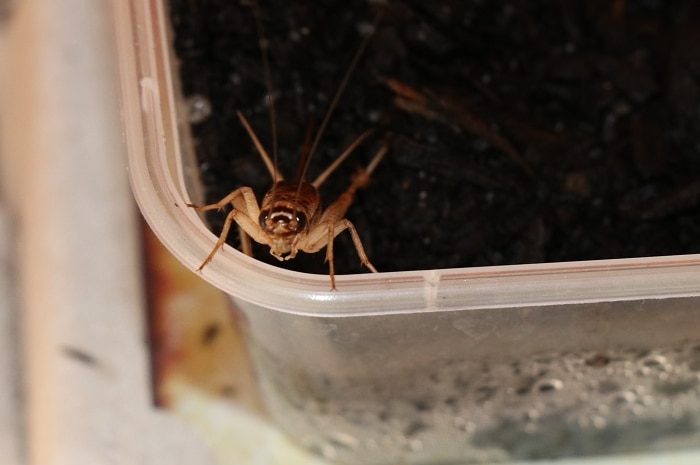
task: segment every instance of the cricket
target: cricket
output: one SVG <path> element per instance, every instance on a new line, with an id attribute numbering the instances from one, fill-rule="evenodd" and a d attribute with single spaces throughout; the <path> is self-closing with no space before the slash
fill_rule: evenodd
<path id="1" fill-rule="evenodd" d="M 252 257 L 251 238 L 258 243 L 269 246 L 271 255 L 281 261 L 294 259 L 300 251 L 312 254 L 326 248 L 325 260 L 329 267 L 331 290 L 336 290 L 333 244 L 336 237 L 347 230 L 351 238 L 362 265 L 372 272 L 378 272 L 367 256 L 356 228 L 345 216 L 355 197 L 357 191 L 369 185 L 371 175 L 388 151 L 390 145 L 385 141 L 366 167 L 360 169 L 353 175 L 349 187 L 332 203 L 323 210 L 319 187 L 374 131 L 368 130 L 361 134 L 314 180 L 309 182 L 306 177 L 310 161 L 319 144 L 328 123 L 352 74 L 371 40 L 381 17 L 381 12 L 376 16 L 372 28 L 364 37 L 339 85 L 311 144 L 304 144 L 295 180 L 286 180 L 277 168 L 277 138 L 275 106 L 268 52 L 263 30 L 261 15 L 254 1 L 252 7 L 257 27 L 269 108 L 273 148 L 273 157 L 269 155 L 245 116 L 238 110 L 237 115 L 272 177 L 272 185 L 259 204 L 251 187 L 245 186 L 237 188 L 216 203 L 201 206 L 186 204 L 200 212 L 215 210 L 221 211 L 229 204 L 232 208 L 225 217 L 224 225 L 216 243 L 209 254 L 196 270 L 201 271 L 224 245 L 234 222 L 239 226 L 241 241 L 241 251 Z"/>

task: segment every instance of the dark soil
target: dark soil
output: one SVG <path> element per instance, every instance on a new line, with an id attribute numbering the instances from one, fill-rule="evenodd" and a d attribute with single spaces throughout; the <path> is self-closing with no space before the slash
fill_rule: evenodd
<path id="1" fill-rule="evenodd" d="M 374 136 L 357 150 L 320 190 L 326 206 L 343 191 L 357 167 L 366 164 L 390 133 L 391 150 L 374 174 L 372 185 L 359 193 L 346 216 L 356 225 L 371 260 L 380 271 L 389 271 L 700 253 L 700 70 L 700 4 L 692 1 L 542 0 L 511 2 L 492 0 L 405 0 L 387 3 L 378 29 L 343 95 L 312 162 L 309 176 L 311 180 L 365 129 L 375 128 Z M 244 112 L 265 146 L 271 151 L 270 121 L 259 42 L 251 7 L 228 0 L 170 0 L 174 39 L 184 93 L 193 102 L 202 97 L 211 104 L 211 115 L 193 113 L 192 129 L 208 202 L 214 202 L 241 185 L 251 186 L 261 199 L 272 180 L 235 113 Z M 292 179 L 308 127 L 319 125 L 351 59 L 378 10 L 378 4 L 365 1 L 261 1 L 259 6 L 269 47 L 279 135 L 279 162 L 282 172 Z M 340 274 L 362 271 L 350 239 L 344 234 L 336 240 L 336 265 Z M 284 266 L 326 274 L 322 253 L 298 257 Z M 225 214 L 209 215 L 213 231 L 219 231 Z M 263 246 L 255 250 L 258 258 L 278 265 Z"/>

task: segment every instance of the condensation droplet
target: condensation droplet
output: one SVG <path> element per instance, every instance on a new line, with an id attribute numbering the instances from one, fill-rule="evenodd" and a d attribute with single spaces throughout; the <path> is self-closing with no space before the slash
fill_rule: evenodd
<path id="1" fill-rule="evenodd" d="M 646 411 L 645 406 L 638 404 L 636 404 L 632 406 L 632 413 L 637 416 L 641 416 Z"/>
<path id="2" fill-rule="evenodd" d="M 637 395 L 633 392 L 629 391 L 622 391 L 618 393 L 613 397 L 613 402 L 618 405 L 623 404 L 628 404 L 632 403 L 637 399 Z"/>
<path id="3" fill-rule="evenodd" d="M 529 422 L 525 424 L 524 429 L 525 433 L 529 434 L 533 434 L 537 432 L 537 426 L 535 422 Z"/>
<path id="4" fill-rule="evenodd" d="M 635 394 L 640 395 L 646 394 L 647 390 L 646 386 L 642 385 L 636 385 L 632 390 Z"/>
<path id="5" fill-rule="evenodd" d="M 325 442 L 321 441 L 317 438 L 307 438 L 307 440 L 302 440 L 302 444 L 306 447 L 313 453 L 327 459 L 332 460 L 337 456 L 337 452 L 335 448 L 332 444 Z"/>
<path id="6" fill-rule="evenodd" d="M 190 123 L 197 124 L 206 120 L 212 114 L 212 108 L 209 99 L 199 94 L 195 94 L 186 99 L 188 119 Z"/>
<path id="7" fill-rule="evenodd" d="M 661 355 L 653 355 L 655 356 L 650 356 L 646 358 L 642 361 L 642 364 L 647 367 L 659 367 L 665 365 L 667 362 L 667 358 Z"/>
<path id="8" fill-rule="evenodd" d="M 601 416 L 597 416 L 592 419 L 592 426 L 597 429 L 602 429 L 606 427 L 607 426 L 607 422 L 605 418 Z"/>
<path id="9" fill-rule="evenodd" d="M 604 404 L 599 404 L 593 409 L 596 411 L 600 414 L 602 415 L 606 415 L 608 414 L 610 410 L 608 405 Z"/>
<path id="10" fill-rule="evenodd" d="M 454 427 L 458 430 L 471 434 L 476 430 L 476 422 L 468 420 L 462 417 L 455 417 L 453 423 Z"/>
<path id="11" fill-rule="evenodd" d="M 342 432 L 333 432 L 328 435 L 328 440 L 333 446 L 337 446 L 342 447 L 348 449 L 356 449 L 359 445 L 359 441 L 353 436 L 349 434 Z"/>
<path id="12" fill-rule="evenodd" d="M 542 393 L 548 393 L 561 390 L 563 387 L 563 383 L 558 379 L 547 379 L 540 382 L 537 386 L 537 390 Z"/>
<path id="13" fill-rule="evenodd" d="M 418 452 L 422 450 L 423 448 L 423 443 L 420 439 L 414 438 L 409 440 L 408 440 L 406 444 L 406 449 L 412 452 Z"/>

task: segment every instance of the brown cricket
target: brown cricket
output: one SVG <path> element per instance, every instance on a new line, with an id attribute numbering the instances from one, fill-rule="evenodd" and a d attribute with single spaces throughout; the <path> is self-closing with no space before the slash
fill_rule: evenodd
<path id="1" fill-rule="evenodd" d="M 287 181 L 277 169 L 277 155 L 276 128 L 272 87 L 265 41 L 260 39 L 270 109 L 273 143 L 273 160 L 268 154 L 245 117 L 239 110 L 237 114 L 273 178 L 273 184 L 259 205 L 251 188 L 244 186 L 233 191 L 216 203 L 202 206 L 187 204 L 198 211 L 221 210 L 230 203 L 232 209 L 227 216 L 217 242 L 197 270 L 201 270 L 211 261 L 218 250 L 223 247 L 232 224 L 235 220 L 241 231 L 241 247 L 244 253 L 252 256 L 249 237 L 261 244 L 269 246 L 271 255 L 281 261 L 293 259 L 299 251 L 315 253 L 326 247 L 326 260 L 329 264 L 329 271 L 332 291 L 336 289 L 333 247 L 334 238 L 347 229 L 350 234 L 361 263 L 374 273 L 378 272 L 368 258 L 356 229 L 345 215 L 354 198 L 356 191 L 369 185 L 371 174 L 389 149 L 385 142 L 366 168 L 358 170 L 353 177 L 349 186 L 336 200 L 323 211 L 318 189 L 331 173 L 371 134 L 371 130 L 365 131 L 322 173 L 311 183 L 304 178 L 311 159 L 333 111 L 351 75 L 370 40 L 379 20 L 378 14 L 371 32 L 367 34 L 354 56 L 338 88 L 306 156 L 301 158 L 300 163 L 304 163 L 294 181 Z M 254 3 L 254 12 L 259 33 L 262 38 L 262 22 Z"/>

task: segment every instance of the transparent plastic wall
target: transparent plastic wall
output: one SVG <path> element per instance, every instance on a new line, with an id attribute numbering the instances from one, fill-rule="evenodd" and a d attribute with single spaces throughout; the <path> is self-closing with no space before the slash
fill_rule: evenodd
<path id="1" fill-rule="evenodd" d="M 362 464 L 470 462 L 579 455 L 700 445 L 700 255 L 339 276 L 337 292 L 330 292 L 327 277 L 292 272 L 269 266 L 227 247 L 202 271 L 200 276 L 227 293 L 248 320 L 248 338 L 269 410 L 279 426 L 300 443 L 338 462 Z M 185 206 L 191 197 L 198 201 L 198 178 L 178 91 L 168 29 L 162 1 L 113 1 L 119 51 L 124 121 L 133 190 L 142 212 L 159 238 L 186 266 L 194 270 L 216 241 L 194 210 Z"/>
<path id="2" fill-rule="evenodd" d="M 302 316 L 243 305 L 250 320 L 252 346 L 269 407 L 280 426 L 303 444 L 346 463 L 443 463 L 549 457 L 641 450 L 700 443 L 700 390 L 698 384 L 700 347 L 697 343 L 699 312 L 694 298 L 619 301 L 613 304 L 577 304 L 346 316 Z"/>

